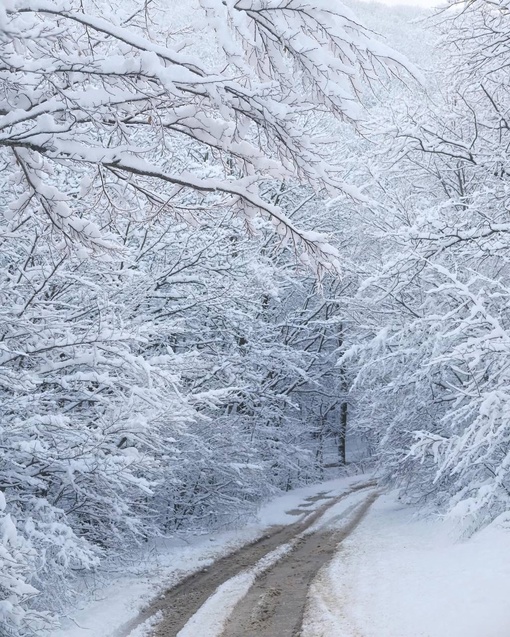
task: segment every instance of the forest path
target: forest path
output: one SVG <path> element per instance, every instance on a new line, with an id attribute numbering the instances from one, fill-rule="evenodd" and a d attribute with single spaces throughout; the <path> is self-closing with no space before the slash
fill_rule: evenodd
<path id="1" fill-rule="evenodd" d="M 354 529 L 377 496 L 373 489 L 374 481 L 366 481 L 354 485 L 343 493 L 333 497 L 324 492 L 305 499 L 298 507 L 288 513 L 301 516 L 298 521 L 290 525 L 274 527 L 258 540 L 216 561 L 208 568 L 193 574 L 155 600 L 142 614 L 122 628 L 117 637 L 126 637 L 137 627 L 156 615 L 163 617 L 155 628 L 154 637 L 176 637 L 189 621 L 222 584 L 228 585 L 229 580 L 246 572 L 269 555 L 292 544 L 292 549 L 287 556 L 278 560 L 266 574 L 256 578 L 245 599 L 240 601 L 226 627 L 225 637 L 273 636 L 285 637 L 299 634 L 299 629 L 309 584 L 321 566 L 331 558 L 339 542 Z M 331 508 L 353 494 L 368 489 L 370 493 L 355 510 L 353 517 L 349 517 L 346 526 L 334 529 L 320 529 L 314 532 L 311 528 Z M 321 499 L 327 501 L 316 509 L 308 509 Z M 197 637 L 213 637 L 206 630 Z"/>
<path id="2" fill-rule="evenodd" d="M 320 569 L 332 559 L 340 543 L 356 528 L 378 496 L 377 492 L 373 492 L 354 508 L 352 517 L 346 515 L 347 523 L 339 528 L 326 528 L 301 536 L 294 550 L 256 580 L 246 596 L 239 602 L 228 621 L 221 637 L 299 637 L 310 585 Z"/>

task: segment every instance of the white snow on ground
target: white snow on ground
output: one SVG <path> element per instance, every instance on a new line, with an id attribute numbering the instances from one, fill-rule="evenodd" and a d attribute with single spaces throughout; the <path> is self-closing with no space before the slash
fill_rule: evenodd
<path id="1" fill-rule="evenodd" d="M 361 490 L 352 494 L 345 500 L 340 501 L 325 512 L 318 520 L 302 533 L 302 535 L 309 535 L 318 532 L 327 528 L 341 528 L 349 524 L 352 518 L 356 513 L 359 505 L 367 499 L 368 494 L 374 490 L 373 486 L 368 489 Z"/>
<path id="2" fill-rule="evenodd" d="M 296 522 L 300 517 L 286 513 L 304 503 L 305 498 L 324 492 L 333 497 L 348 489 L 352 485 L 367 478 L 360 475 L 336 479 L 294 490 L 275 498 L 261 508 L 256 519 L 242 528 L 211 535 L 170 540 L 159 543 L 152 553 L 140 556 L 140 564 L 134 572 L 132 568 L 125 569 L 132 572 L 121 577 L 112 577 L 110 583 L 97 588 L 82 601 L 80 608 L 69 613 L 69 617 L 63 619 L 61 628 L 53 632 L 47 637 L 115 637 L 121 627 L 137 616 L 144 607 L 162 591 L 174 585 L 190 573 L 206 567 L 220 557 L 259 537 L 271 526 Z M 318 500 L 306 508 L 312 510 L 324 504 L 325 500 Z"/>
<path id="3" fill-rule="evenodd" d="M 336 557 L 328 566 L 324 567 L 312 585 L 302 637 L 507 637 L 510 633 L 510 614 L 508 600 L 510 585 L 510 533 L 500 525 L 495 524 L 467 541 L 456 541 L 446 522 L 418 519 L 411 508 L 401 506 L 393 496 L 383 496 L 374 505 L 364 521 L 340 546 Z"/>
<path id="4" fill-rule="evenodd" d="M 510 533 L 503 520 L 466 541 L 457 541 L 448 524 L 443 521 L 419 519 L 412 508 L 403 506 L 392 496 L 381 496 L 360 525 L 339 547 L 337 555 L 329 565 L 323 568 L 312 585 L 305 621 L 303 637 L 509 637 L 510 615 L 507 598 L 510 587 Z M 221 534 L 189 539 L 188 546 L 175 540 L 162 547 L 155 562 L 148 563 L 145 575 L 120 578 L 96 593 L 96 600 L 88 603 L 50 637 L 114 637 L 119 628 L 138 614 L 139 610 L 160 592 L 192 571 L 205 567 L 218 557 L 261 535 L 270 525 L 295 522 L 299 517 L 285 512 L 303 505 L 305 499 L 325 491 L 330 496 L 338 495 L 360 480 L 358 475 L 300 489 L 277 498 L 263 507 L 257 521 L 239 530 Z M 256 566 L 223 584 L 181 631 L 179 637 L 216 636 L 236 603 L 243 597 L 258 574 L 276 562 L 293 547 L 292 541 L 264 557 Z M 368 492 L 362 491 L 353 494 L 330 509 L 308 531 L 334 525 L 343 526 Z M 144 637 L 158 619 L 156 615 L 132 631 L 130 637 Z M 311 509 L 323 505 L 324 499 L 310 504 Z"/>
<path id="5" fill-rule="evenodd" d="M 280 496 L 275 498 L 261 507 L 258 513 L 258 524 L 264 527 L 274 525 L 289 524 L 297 521 L 300 518 L 287 512 L 303 506 L 307 497 L 314 497 L 318 494 L 323 493 L 327 494 L 327 497 L 334 497 L 340 494 L 353 485 L 369 480 L 371 476 L 361 475 L 356 475 L 327 481 L 319 484 L 309 485 L 305 487 L 293 490 Z M 311 504 L 306 508 L 310 510 L 315 509 L 324 504 L 325 500 L 320 500 Z"/>
<path id="6" fill-rule="evenodd" d="M 162 617 L 162 612 L 160 611 L 150 617 L 137 627 L 130 633 L 130 637 L 150 637 L 154 627 L 161 621 Z"/>
<path id="7" fill-rule="evenodd" d="M 111 575 L 109 583 L 102 586 L 98 585 L 88 596 L 83 595 L 79 609 L 70 612 L 70 616 L 61 620 L 62 627 L 51 633 L 49 637 L 115 637 L 119 628 L 138 615 L 141 609 L 162 591 L 175 584 L 189 573 L 205 568 L 219 557 L 258 537 L 261 533 L 254 527 L 248 527 L 235 531 L 231 531 L 215 535 L 208 535 L 163 541 L 149 554 L 142 553 L 134 555 L 125 569 L 125 574 L 121 576 Z M 131 637 L 138 637 L 137 633 L 133 632 Z M 133 566 L 139 559 L 139 565 Z M 122 571 L 122 565 L 117 568 Z"/>

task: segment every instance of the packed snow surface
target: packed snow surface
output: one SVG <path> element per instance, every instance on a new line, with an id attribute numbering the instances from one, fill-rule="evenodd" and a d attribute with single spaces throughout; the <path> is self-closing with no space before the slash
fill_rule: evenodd
<path id="1" fill-rule="evenodd" d="M 343 523 L 349 522 L 351 513 L 358 503 L 367 497 L 365 491 L 353 493 L 329 509 L 310 527 L 297 535 L 288 543 L 283 544 L 266 555 L 251 568 L 224 582 L 199 610 L 187 623 L 182 630 L 178 633 L 177 637 L 197 637 L 197 635 L 207 635 L 207 637 L 221 637 L 228 619 L 238 602 L 244 597 L 260 575 L 271 568 L 292 551 L 304 536 L 320 531 L 325 526 L 330 525 L 341 516 Z M 285 495 L 283 500 L 292 501 L 292 495 L 288 500 Z M 265 507 L 276 509 L 273 502 L 273 506 Z"/>
<path id="2" fill-rule="evenodd" d="M 507 558 L 510 547 L 510 535 L 503 522 L 497 522 L 465 542 L 456 540 L 454 530 L 445 521 L 417 519 L 414 509 L 401 505 L 392 495 L 380 497 L 361 525 L 342 543 L 335 559 L 321 571 L 312 586 L 303 637 L 502 637 L 509 635 L 508 592 L 510 588 L 510 562 Z"/>
<path id="3" fill-rule="evenodd" d="M 233 611 L 236 604 L 245 596 L 257 577 L 272 566 L 292 550 L 295 541 L 283 545 L 271 552 L 258 562 L 253 568 L 242 572 L 220 585 L 216 591 L 199 610 L 196 614 L 191 617 L 182 630 L 178 633 L 177 637 L 195 637 L 199 634 L 206 634 L 210 637 L 220 637 L 225 626 L 225 622 Z"/>

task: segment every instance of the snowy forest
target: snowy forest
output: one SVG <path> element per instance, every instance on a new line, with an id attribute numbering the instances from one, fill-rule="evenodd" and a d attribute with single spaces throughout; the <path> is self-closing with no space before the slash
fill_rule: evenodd
<path id="1" fill-rule="evenodd" d="M 401 23 L 386 23 L 372 4 L 319 0 L 0 0 L 0 246 L 0 634 L 11 637 L 42 635 L 73 597 L 73 581 L 123 552 L 156 538 L 238 525 L 271 496 L 323 478 L 329 467 L 376 471 L 381 485 L 399 489 L 403 501 L 458 519 L 468 535 L 487 525 L 510 506 L 510 83 L 510 0 L 468 0 L 432 11 L 401 10 Z"/>

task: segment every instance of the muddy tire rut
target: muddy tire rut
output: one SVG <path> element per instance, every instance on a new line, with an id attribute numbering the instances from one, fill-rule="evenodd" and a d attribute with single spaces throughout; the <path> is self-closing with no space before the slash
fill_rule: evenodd
<path id="1" fill-rule="evenodd" d="M 267 554 L 292 540 L 311 526 L 330 508 L 355 492 L 374 487 L 375 482 L 363 482 L 355 485 L 343 494 L 333 497 L 326 492 L 304 500 L 302 507 L 290 512 L 302 516 L 300 520 L 290 525 L 274 527 L 259 539 L 216 561 L 208 567 L 189 576 L 163 594 L 151 604 L 134 620 L 125 625 L 118 633 L 118 637 L 126 637 L 136 627 L 158 612 L 164 617 L 154 630 L 153 637 L 175 637 L 183 627 L 220 585 L 241 572 L 251 567 Z M 245 599 L 239 603 L 227 628 L 226 637 L 247 637 L 251 635 L 281 637 L 300 634 L 293 632 L 282 632 L 279 628 L 273 632 L 263 632 L 254 624 L 255 628 L 243 629 L 246 622 L 238 611 L 252 601 L 259 610 L 254 612 L 261 627 L 271 624 L 263 618 L 279 615 L 273 609 L 287 604 L 287 597 L 290 591 L 283 591 L 281 583 L 266 583 L 266 587 L 274 587 L 273 593 L 259 585 L 274 573 L 281 571 L 279 562 L 269 573 L 261 577 Z M 281 564 L 290 563 L 288 576 L 290 580 L 294 579 L 294 589 L 298 581 L 303 583 L 298 588 L 306 587 L 302 596 L 303 606 L 309 582 L 322 565 L 330 558 L 341 539 L 339 535 L 344 529 L 331 533 L 329 539 L 318 539 L 323 533 L 313 534 L 302 539 L 294 550 Z M 312 559 L 313 564 L 302 573 L 297 566 L 299 557 L 309 551 L 312 553 L 318 549 L 324 557 L 323 561 Z M 305 507 L 322 499 L 326 500 L 325 504 L 311 511 Z M 249 610 L 250 619 L 254 613 Z M 294 578 L 289 575 L 295 571 Z M 318 546 L 313 545 L 317 539 Z M 302 612 L 299 618 L 300 625 Z"/>
<path id="2" fill-rule="evenodd" d="M 346 525 L 337 529 L 332 528 L 318 531 L 302 538 L 292 552 L 281 560 L 271 569 L 258 578 L 248 593 L 238 604 L 228 622 L 221 637 L 299 637 L 309 588 L 312 581 L 322 566 L 329 562 L 335 554 L 339 543 L 351 533 L 361 521 L 376 498 L 378 494 L 374 493 L 369 496 L 357 507 Z"/>

